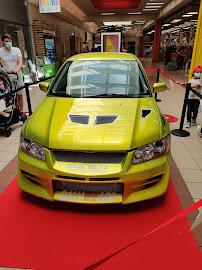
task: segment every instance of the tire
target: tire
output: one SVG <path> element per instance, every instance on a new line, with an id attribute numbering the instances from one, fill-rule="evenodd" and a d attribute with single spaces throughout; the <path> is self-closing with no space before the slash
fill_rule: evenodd
<path id="1" fill-rule="evenodd" d="M 5 129 L 6 135 L 6 137 L 9 137 L 11 134 L 11 128 L 9 127 Z"/>

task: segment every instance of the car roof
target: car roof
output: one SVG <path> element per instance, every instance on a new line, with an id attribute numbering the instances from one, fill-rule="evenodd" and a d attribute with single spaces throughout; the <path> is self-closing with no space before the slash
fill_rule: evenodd
<path id="1" fill-rule="evenodd" d="M 109 52 L 93 52 L 91 53 L 84 53 L 75 55 L 70 58 L 69 61 L 84 60 L 137 60 L 137 57 L 134 55 L 129 53 Z"/>

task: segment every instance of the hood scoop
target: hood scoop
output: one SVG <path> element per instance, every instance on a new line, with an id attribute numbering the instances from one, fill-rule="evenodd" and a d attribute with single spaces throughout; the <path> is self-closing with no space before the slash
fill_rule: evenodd
<path id="1" fill-rule="evenodd" d="M 90 116 L 88 115 L 78 115 L 68 114 L 68 119 L 69 117 L 70 122 L 78 124 L 87 125 L 88 125 L 90 120 Z"/>
<path id="2" fill-rule="evenodd" d="M 142 109 L 141 114 L 141 119 L 144 119 L 151 113 L 152 109 Z"/>
<path id="3" fill-rule="evenodd" d="M 99 125 L 110 124 L 115 122 L 119 116 L 120 115 L 97 115 L 95 118 L 94 125 Z"/>

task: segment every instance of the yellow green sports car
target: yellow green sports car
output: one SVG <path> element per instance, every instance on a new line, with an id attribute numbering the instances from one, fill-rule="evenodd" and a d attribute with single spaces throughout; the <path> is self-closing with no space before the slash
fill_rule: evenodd
<path id="1" fill-rule="evenodd" d="M 163 91 L 167 88 L 164 83 L 156 83 L 151 90 L 145 71 L 139 61 L 134 55 L 125 53 L 87 53 L 71 57 L 61 68 L 50 87 L 46 82 L 40 84 L 40 89 L 48 92 L 45 98 L 23 126 L 22 131 L 19 151 L 18 184 L 21 189 L 36 196 L 52 201 L 60 201 L 85 204 L 128 204 L 157 197 L 166 192 L 169 178 L 170 162 L 170 132 L 168 122 L 157 106 L 153 93 Z"/>

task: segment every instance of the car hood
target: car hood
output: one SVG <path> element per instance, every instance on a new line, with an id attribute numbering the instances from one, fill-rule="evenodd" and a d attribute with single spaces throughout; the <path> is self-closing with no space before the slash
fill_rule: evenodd
<path id="1" fill-rule="evenodd" d="M 73 98 L 51 97 L 46 97 L 23 127 L 23 134 L 33 140 L 51 149 L 95 151 L 121 151 L 130 150 L 161 138 L 163 133 L 162 122 L 161 116 L 157 105 L 153 97 L 147 98 Z M 96 125 L 95 120 L 96 116 L 104 116 L 113 116 L 118 118 L 112 123 L 107 123 Z M 89 116 L 89 123 L 73 123 L 71 116 Z M 145 117 L 141 110 L 149 110 L 150 113 Z"/>

